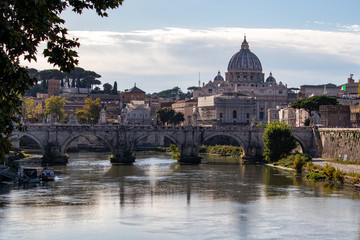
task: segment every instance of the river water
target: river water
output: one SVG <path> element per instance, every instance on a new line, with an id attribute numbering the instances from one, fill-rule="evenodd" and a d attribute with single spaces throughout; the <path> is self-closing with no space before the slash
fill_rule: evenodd
<path id="1" fill-rule="evenodd" d="M 107 159 L 108 154 L 84 152 L 70 154 L 70 161 L 68 165 L 53 168 L 57 173 L 56 181 L 45 184 L 16 186 L 0 189 L 0 240 L 20 239 L 51 240 L 74 239 L 78 240 L 119 239 L 276 239 L 360 239 L 360 198 L 358 193 L 349 189 L 337 188 L 325 184 L 306 181 L 292 173 L 259 165 L 242 165 L 232 160 L 218 160 L 204 159 L 201 165 L 180 165 L 166 155 L 138 155 L 135 163 L 130 166 L 112 166 Z"/>

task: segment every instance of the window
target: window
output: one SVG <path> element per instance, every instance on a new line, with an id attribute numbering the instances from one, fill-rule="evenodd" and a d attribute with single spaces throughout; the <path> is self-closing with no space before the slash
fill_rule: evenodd
<path id="1" fill-rule="evenodd" d="M 210 89 L 209 88 L 208 93 L 212 93 L 212 89 Z"/>
<path id="2" fill-rule="evenodd" d="M 235 109 L 233 112 L 233 118 L 237 118 L 237 111 Z"/>
<path id="3" fill-rule="evenodd" d="M 263 120 L 264 118 L 264 112 L 260 112 L 259 115 L 260 120 Z"/>
<path id="4" fill-rule="evenodd" d="M 248 114 L 247 112 L 246 117 L 249 118 L 250 116 L 249 112 Z"/>
<path id="5" fill-rule="evenodd" d="M 219 116 L 221 118 L 223 118 L 223 113 L 220 113 Z"/>

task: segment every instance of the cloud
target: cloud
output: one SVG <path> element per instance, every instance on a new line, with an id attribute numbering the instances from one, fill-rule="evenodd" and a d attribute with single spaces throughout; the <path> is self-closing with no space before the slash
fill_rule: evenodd
<path id="1" fill-rule="evenodd" d="M 360 25 L 340 25 L 338 26 L 339 28 L 340 29 L 344 31 L 356 32 L 360 32 Z"/>
<path id="2" fill-rule="evenodd" d="M 115 75 L 121 80 L 125 75 L 128 81 L 146 81 L 147 78 L 165 82 L 170 84 L 172 79 L 180 79 L 184 77 L 183 82 L 189 84 L 189 77 L 194 77 L 190 80 L 196 82 L 199 71 L 206 81 L 213 79 L 219 69 L 224 74 L 231 56 L 239 50 L 245 33 L 251 49 L 260 59 L 265 73 L 277 69 L 279 73 L 292 72 L 283 76 L 276 74 L 284 82 L 299 84 L 298 76 L 303 72 L 313 72 L 317 74 L 320 82 L 322 76 L 331 76 L 320 71 L 333 71 L 334 66 L 342 70 L 343 66 L 360 67 L 360 34 L 357 25 L 342 28 L 350 30 L 348 32 L 286 29 L 227 28 L 192 29 L 180 28 L 170 28 L 124 32 L 90 31 L 71 31 L 71 35 L 80 39 L 81 46 L 79 50 L 81 67 L 95 71 L 104 76 L 111 76 L 116 79 Z M 49 68 L 43 59 L 39 59 L 39 64 L 33 66 L 39 69 Z M 326 81 L 335 79 L 330 77 L 322 80 Z M 333 76 L 340 76 L 334 72 Z M 344 72 L 348 72 L 347 67 Z"/>

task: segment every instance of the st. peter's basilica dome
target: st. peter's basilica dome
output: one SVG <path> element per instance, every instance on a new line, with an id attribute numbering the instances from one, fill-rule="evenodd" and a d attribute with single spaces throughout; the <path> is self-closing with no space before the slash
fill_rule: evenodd
<path id="1" fill-rule="evenodd" d="M 247 84 L 264 84 L 264 75 L 262 72 L 262 67 L 261 63 L 259 59 L 255 54 L 250 51 L 248 42 L 246 41 L 246 37 L 244 37 L 244 41 L 242 43 L 240 51 L 234 54 L 230 60 L 228 66 L 228 72 L 224 75 L 226 75 L 226 81 L 231 82 L 235 82 Z"/>
<path id="2" fill-rule="evenodd" d="M 228 65 L 228 71 L 233 70 L 237 70 L 241 69 L 246 70 L 244 69 L 262 71 L 262 66 L 260 61 L 256 55 L 250 51 L 248 42 L 246 41 L 246 37 L 244 37 L 244 40 L 241 46 L 241 47 L 240 51 L 233 55 Z"/>

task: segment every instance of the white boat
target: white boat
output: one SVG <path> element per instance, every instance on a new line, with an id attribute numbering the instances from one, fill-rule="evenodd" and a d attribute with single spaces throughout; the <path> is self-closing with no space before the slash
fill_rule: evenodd
<path id="1" fill-rule="evenodd" d="M 41 173 L 40 176 L 41 181 L 54 181 L 55 177 L 55 175 L 54 171 L 50 168 L 44 168 Z"/>

